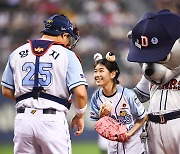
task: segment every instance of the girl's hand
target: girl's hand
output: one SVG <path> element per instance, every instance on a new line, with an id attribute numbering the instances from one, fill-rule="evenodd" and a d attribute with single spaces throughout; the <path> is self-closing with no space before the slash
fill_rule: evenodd
<path id="1" fill-rule="evenodd" d="M 99 116 L 100 118 L 106 116 L 110 115 L 110 114 L 112 110 L 112 106 L 110 102 L 107 102 L 103 103 L 101 107 L 99 112 Z"/>
<path id="2" fill-rule="evenodd" d="M 126 134 L 126 138 L 129 139 L 131 139 L 129 138 L 133 135 L 131 133 L 127 132 Z"/>

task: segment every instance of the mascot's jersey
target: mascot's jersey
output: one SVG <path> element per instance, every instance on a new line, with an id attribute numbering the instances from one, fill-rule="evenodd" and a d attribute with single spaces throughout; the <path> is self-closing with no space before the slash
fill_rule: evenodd
<path id="1" fill-rule="evenodd" d="M 140 101 L 138 100 L 136 95 L 133 91 L 126 88 L 121 87 L 123 86 L 118 86 L 118 89 L 116 93 L 112 96 L 110 96 L 108 97 L 103 94 L 102 89 L 98 89 L 93 95 L 91 99 L 91 113 L 90 118 L 93 120 L 98 120 L 99 118 L 99 112 L 101 105 L 102 107 L 103 102 L 111 102 L 113 107 L 111 114 L 111 117 L 121 122 L 126 125 L 128 130 L 132 128 L 134 124 L 134 120 L 137 119 L 141 119 L 145 116 L 146 112 L 144 107 Z"/>
<path id="2" fill-rule="evenodd" d="M 148 112 L 167 112 L 175 110 L 179 110 L 180 108 L 180 101 L 179 103 L 180 97 L 180 74 L 179 74 L 164 85 L 156 86 L 158 85 L 150 84 L 150 102 L 151 102 L 148 110 L 150 111 Z"/>
<path id="3" fill-rule="evenodd" d="M 39 86 L 43 87 L 46 93 L 53 95 L 60 98 L 68 99 L 70 94 L 73 88 L 77 86 L 82 84 L 87 85 L 86 79 L 85 79 L 81 65 L 79 60 L 73 52 L 67 49 L 60 45 L 54 44 L 48 48 L 45 54 L 41 55 L 39 59 L 38 83 L 38 87 Z M 26 43 L 26 44 L 18 48 L 11 54 L 3 75 L 1 84 L 8 88 L 15 90 L 15 97 L 17 97 L 28 92 L 31 92 L 34 85 L 35 72 L 36 64 L 35 66 L 36 61 L 36 57 L 32 51 L 30 43 Z M 23 100 L 18 103 L 17 107 L 23 106 L 27 107 L 42 108 L 50 108 L 52 107 L 58 109 L 64 106 L 46 99 L 43 102 L 43 98 L 39 98 L 38 101 L 32 98 L 28 98 L 29 101 L 25 101 Z M 42 43 L 46 44 L 46 40 Z"/>

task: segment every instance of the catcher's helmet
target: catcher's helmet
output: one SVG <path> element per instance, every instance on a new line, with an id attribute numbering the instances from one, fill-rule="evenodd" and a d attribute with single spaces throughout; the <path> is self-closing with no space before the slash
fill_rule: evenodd
<path id="1" fill-rule="evenodd" d="M 59 15 L 61 14 L 57 14 L 50 17 L 50 18 L 45 21 L 44 20 L 45 25 L 45 29 L 41 31 L 44 34 L 48 34 L 53 36 L 57 36 L 62 34 L 64 33 L 68 33 L 76 40 L 78 39 L 79 35 L 78 30 L 77 32 L 77 27 L 74 27 L 70 20 L 65 16 L 63 14 Z"/>

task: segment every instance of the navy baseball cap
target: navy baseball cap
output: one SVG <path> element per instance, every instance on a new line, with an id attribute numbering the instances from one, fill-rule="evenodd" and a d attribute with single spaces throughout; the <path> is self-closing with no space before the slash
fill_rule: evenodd
<path id="1" fill-rule="evenodd" d="M 56 36 L 60 35 L 64 33 L 69 33 L 76 41 L 78 37 L 77 36 L 75 33 L 73 25 L 69 19 L 65 16 L 63 14 L 59 15 L 61 14 L 57 14 L 50 17 L 50 18 L 45 21 L 44 20 L 45 25 L 45 29 L 40 32 L 51 35 Z"/>
<path id="2" fill-rule="evenodd" d="M 128 55 L 127 60 L 131 62 L 147 62 L 151 63 L 152 62 L 157 62 L 163 60 L 170 52 L 175 42 L 179 37 L 180 39 L 180 16 L 166 9 L 156 12 L 149 12 L 145 14 L 140 19 L 133 29 L 132 28 L 132 33 L 129 51 Z"/>

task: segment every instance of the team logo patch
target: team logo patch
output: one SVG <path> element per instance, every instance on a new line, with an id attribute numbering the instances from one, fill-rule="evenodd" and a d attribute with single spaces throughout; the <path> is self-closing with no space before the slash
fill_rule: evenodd
<path id="1" fill-rule="evenodd" d="M 49 21 L 48 19 L 45 25 L 45 27 L 49 28 L 50 27 L 52 26 L 53 20 L 49 19 Z"/>
<path id="2" fill-rule="evenodd" d="M 131 115 L 129 114 L 125 111 L 120 111 L 120 113 L 118 117 L 118 121 L 122 122 L 124 124 L 130 124 L 132 121 Z"/>
<path id="3" fill-rule="evenodd" d="M 125 111 L 120 111 L 120 116 L 121 116 L 123 117 L 127 115 L 127 112 Z"/>
<path id="4" fill-rule="evenodd" d="M 100 117 L 93 112 L 90 112 L 90 118 L 94 119 L 98 119 Z"/>
<path id="5" fill-rule="evenodd" d="M 147 48 L 149 45 L 149 40 L 147 36 L 141 36 L 140 39 L 136 39 L 135 44 L 135 46 L 139 48 L 140 50 L 143 46 L 143 48 Z M 158 39 L 155 37 L 154 36 L 151 40 L 152 45 L 153 44 L 157 44 L 158 43 Z"/>
<path id="6" fill-rule="evenodd" d="M 43 48 L 39 47 L 38 48 L 34 48 L 34 51 L 37 52 L 43 52 L 45 50 Z"/>
<path id="7" fill-rule="evenodd" d="M 158 43 L 158 39 L 155 37 L 154 36 L 151 40 L 151 43 L 155 45 L 156 44 Z"/>
<path id="8" fill-rule="evenodd" d="M 95 115 L 95 113 L 94 112 L 90 112 L 90 115 Z"/>
<path id="9" fill-rule="evenodd" d="M 53 20 L 50 19 L 46 21 L 49 23 L 53 23 Z"/>
<path id="10" fill-rule="evenodd" d="M 32 110 L 31 113 L 34 114 L 35 114 L 36 110 Z"/>
<path id="11" fill-rule="evenodd" d="M 124 102 L 122 105 L 121 109 L 128 109 L 128 107 L 126 103 Z"/>
<path id="12" fill-rule="evenodd" d="M 136 103 L 138 107 L 139 105 L 140 107 L 141 103 L 137 97 L 135 99 L 135 103 Z"/>
<path id="13" fill-rule="evenodd" d="M 125 107 L 126 107 L 126 104 L 124 102 L 122 106 Z"/>
<path id="14" fill-rule="evenodd" d="M 84 75 L 82 74 L 79 75 L 81 76 L 79 77 L 84 78 Z"/>
<path id="15" fill-rule="evenodd" d="M 29 51 L 27 50 L 23 51 L 19 52 L 19 53 L 21 57 L 22 58 L 27 56 Z"/>
<path id="16" fill-rule="evenodd" d="M 148 40 L 149 39 L 145 36 L 141 36 L 141 46 L 146 47 L 149 45 Z"/>
<path id="17" fill-rule="evenodd" d="M 135 46 L 139 48 L 140 50 L 141 48 L 141 46 L 139 42 L 139 39 L 137 39 L 135 43 Z"/>

